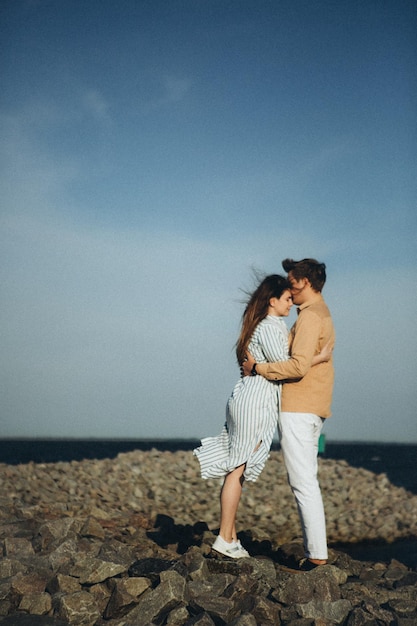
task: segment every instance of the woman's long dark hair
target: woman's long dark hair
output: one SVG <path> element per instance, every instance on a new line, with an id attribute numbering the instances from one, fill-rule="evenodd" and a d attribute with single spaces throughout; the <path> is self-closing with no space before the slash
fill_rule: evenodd
<path id="1" fill-rule="evenodd" d="M 285 290 L 290 290 L 290 284 L 286 278 L 280 275 L 273 274 L 265 277 L 255 290 L 250 296 L 243 314 L 242 319 L 241 331 L 236 346 L 236 354 L 239 365 L 243 364 L 251 337 L 257 325 L 266 317 L 270 303 L 270 298 L 280 298 Z"/>

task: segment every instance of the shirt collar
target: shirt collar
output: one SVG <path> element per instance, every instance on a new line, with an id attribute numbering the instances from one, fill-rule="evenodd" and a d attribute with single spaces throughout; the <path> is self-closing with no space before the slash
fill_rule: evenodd
<path id="1" fill-rule="evenodd" d="M 323 301 L 323 297 L 321 293 L 315 293 L 313 297 L 309 300 L 300 305 L 297 309 L 297 313 L 299 313 L 306 308 L 320 301 Z"/>

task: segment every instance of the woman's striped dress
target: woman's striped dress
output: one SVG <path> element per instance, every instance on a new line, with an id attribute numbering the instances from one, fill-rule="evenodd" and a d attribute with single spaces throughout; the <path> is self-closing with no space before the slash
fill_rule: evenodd
<path id="1" fill-rule="evenodd" d="M 280 400 L 281 385 L 259 375 L 243 377 L 238 381 L 227 404 L 226 413 L 226 421 L 220 436 L 203 438 L 201 444 L 194 452 L 200 463 L 202 479 L 223 477 L 238 466 L 245 464 L 244 478 L 249 481 L 255 481 L 260 474 L 269 455 L 271 444 L 277 425 Z M 250 342 L 248 350 L 258 363 L 288 360 L 288 331 L 283 317 L 267 316 L 256 328 Z"/>

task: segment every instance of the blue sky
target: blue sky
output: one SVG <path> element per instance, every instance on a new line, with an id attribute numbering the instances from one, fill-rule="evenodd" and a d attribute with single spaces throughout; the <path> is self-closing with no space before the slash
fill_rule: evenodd
<path id="1" fill-rule="evenodd" d="M 314 257 L 326 263 L 329 277 L 323 294 L 332 311 L 337 331 L 335 391 L 332 416 L 325 429 L 329 441 L 417 441 L 415 373 L 417 364 L 415 323 L 416 297 L 416 4 L 410 1 L 197 0 L 147 1 L 17 0 L 1 3 L 0 19 L 2 89 L 0 94 L 1 206 L 1 437 L 196 438 L 216 433 L 222 425 L 226 401 L 239 375 L 233 352 L 243 308 L 241 290 L 254 288 L 253 269 L 266 273 L 282 272 L 281 259 Z"/>

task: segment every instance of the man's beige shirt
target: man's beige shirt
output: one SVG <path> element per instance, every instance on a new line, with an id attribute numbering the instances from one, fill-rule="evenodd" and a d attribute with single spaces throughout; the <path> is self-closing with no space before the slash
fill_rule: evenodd
<path id="1" fill-rule="evenodd" d="M 321 417 L 326 418 L 331 416 L 331 406 L 334 378 L 333 360 L 313 366 L 311 364 L 313 357 L 319 353 L 324 345 L 330 340 L 334 343 L 335 335 L 334 328 L 329 310 L 320 293 L 311 301 L 300 306 L 298 317 L 289 334 L 289 360 L 276 363 L 257 363 L 257 372 L 270 380 L 277 380 L 284 381 L 282 392 L 281 411 L 294 412 L 313 413 Z"/>

